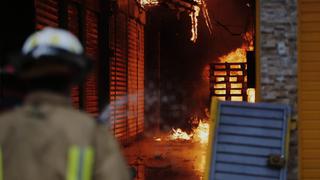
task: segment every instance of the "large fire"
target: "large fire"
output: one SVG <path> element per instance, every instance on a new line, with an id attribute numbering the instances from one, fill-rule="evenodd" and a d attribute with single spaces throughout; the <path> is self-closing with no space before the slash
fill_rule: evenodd
<path id="1" fill-rule="evenodd" d="M 227 63 L 242 62 L 246 62 L 246 48 L 242 47 L 243 48 L 238 48 L 235 50 L 226 55 L 219 57 L 220 62 L 223 63 Z"/>
<path id="2" fill-rule="evenodd" d="M 227 54 L 220 57 L 219 56 L 219 61 L 222 63 L 245 63 L 247 59 L 246 58 L 246 52 L 254 50 L 253 32 L 245 32 L 242 37 L 244 42 L 241 48 L 238 48 Z M 248 88 L 246 94 L 247 92 L 248 99 L 247 97 L 246 101 L 251 102 L 255 102 L 255 89 L 253 88 Z M 242 88 L 242 84 L 238 84 L 234 83 L 232 84 L 233 88 L 237 88 L 241 89 Z M 220 71 L 218 71 L 214 74 L 221 75 L 225 75 L 226 72 Z M 242 101 L 245 99 L 239 98 L 240 99 L 235 98 L 234 97 L 233 101 Z M 232 74 L 233 75 L 241 75 L 243 74 L 238 74 L 239 72 L 235 71 L 237 72 L 232 72 L 237 74 Z M 218 90 L 216 91 L 221 91 L 221 94 L 224 94 L 224 90 Z M 224 87 L 216 87 L 219 88 L 226 88 Z M 224 98 L 219 99 L 224 101 Z"/>

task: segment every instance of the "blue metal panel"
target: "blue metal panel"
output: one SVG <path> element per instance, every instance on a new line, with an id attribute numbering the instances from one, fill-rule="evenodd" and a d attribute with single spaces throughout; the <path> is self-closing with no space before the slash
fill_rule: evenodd
<path id="1" fill-rule="evenodd" d="M 220 102 L 218 106 L 216 124 L 214 132 L 215 133 L 213 141 L 211 145 L 213 146 L 212 151 L 211 167 L 209 175 L 210 180 L 286 180 L 286 167 L 279 169 L 272 168 L 268 166 L 268 159 L 269 155 L 276 154 L 286 156 L 286 140 L 288 121 L 288 106 L 282 105 L 263 103 L 227 102 Z"/>

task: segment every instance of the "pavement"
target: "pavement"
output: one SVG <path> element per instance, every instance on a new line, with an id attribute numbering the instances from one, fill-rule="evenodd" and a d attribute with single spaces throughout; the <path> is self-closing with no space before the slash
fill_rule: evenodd
<path id="1" fill-rule="evenodd" d="M 135 180 L 199 180 L 203 179 L 203 175 L 205 170 L 206 150 L 206 145 L 195 142 L 191 140 L 188 141 L 184 140 L 168 140 L 168 133 L 159 133 L 155 136 L 150 135 L 145 137 L 140 140 L 135 142 L 129 146 L 124 149 L 124 153 L 130 165 L 136 169 L 137 175 Z"/>

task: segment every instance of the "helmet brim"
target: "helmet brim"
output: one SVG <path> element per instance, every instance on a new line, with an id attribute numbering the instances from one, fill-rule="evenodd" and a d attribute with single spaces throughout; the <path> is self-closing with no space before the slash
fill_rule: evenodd
<path id="1" fill-rule="evenodd" d="M 18 54 L 11 59 L 11 63 L 13 67 L 14 66 L 17 76 L 23 79 L 29 79 L 42 77 L 47 75 L 54 76 L 54 75 L 61 76 L 65 76 L 70 79 L 71 83 L 77 84 L 81 82 L 90 71 L 92 67 L 92 61 L 87 56 L 83 55 L 78 55 L 61 49 L 55 48 L 51 48 L 49 53 L 35 57 L 33 53 L 31 52 L 26 55 L 22 54 Z"/>

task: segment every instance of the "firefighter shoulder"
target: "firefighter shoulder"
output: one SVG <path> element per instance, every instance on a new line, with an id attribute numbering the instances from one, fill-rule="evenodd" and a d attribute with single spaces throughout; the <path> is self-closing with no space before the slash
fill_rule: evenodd
<path id="1" fill-rule="evenodd" d="M 72 108 L 70 98 L 62 93 L 64 85 L 68 89 L 72 83 L 75 84 L 83 79 L 89 70 L 89 63 L 87 59 L 83 54 L 83 50 L 81 44 L 73 35 L 66 31 L 58 29 L 47 28 L 34 34 L 28 38 L 23 47 L 21 56 L 11 63 L 15 68 L 15 73 L 30 85 L 30 91 L 24 101 L 23 105 L 12 110 L 4 113 L 0 117 L 0 180 L 114 180 L 129 180 L 129 171 L 124 159 L 121 154 L 119 147 L 116 141 L 110 133 L 106 124 L 97 123 L 93 118 L 85 113 Z"/>

